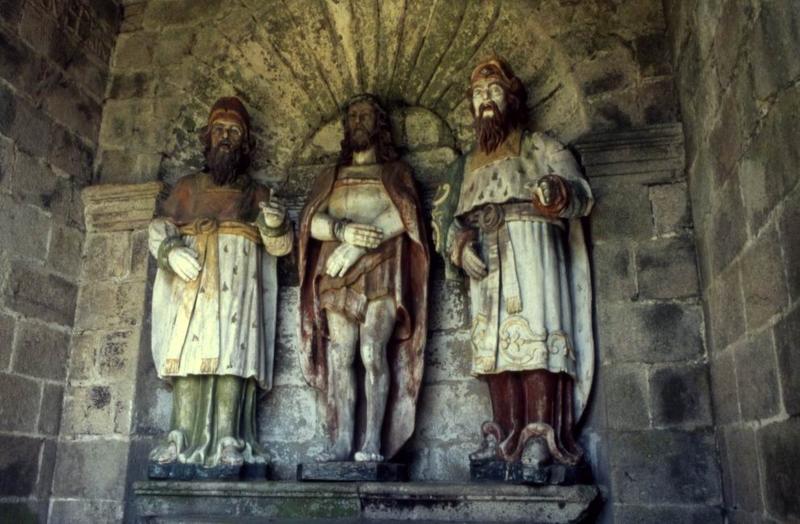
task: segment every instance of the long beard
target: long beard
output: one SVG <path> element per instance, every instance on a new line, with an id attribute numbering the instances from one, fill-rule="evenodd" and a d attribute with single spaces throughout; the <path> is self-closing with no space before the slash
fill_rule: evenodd
<path id="1" fill-rule="evenodd" d="M 216 185 L 225 185 L 235 180 L 239 175 L 241 171 L 242 161 L 242 148 L 228 149 L 218 147 L 210 148 L 206 153 L 206 163 Z"/>
<path id="2" fill-rule="evenodd" d="M 360 152 L 370 149 L 377 141 L 377 132 L 370 133 L 362 129 L 358 129 L 354 131 L 350 130 L 348 133 L 347 141 L 348 141 L 353 151 Z"/>
<path id="3" fill-rule="evenodd" d="M 508 134 L 508 122 L 505 116 L 493 102 L 489 102 L 480 108 L 480 114 L 477 115 L 474 121 L 474 126 L 478 140 L 478 143 L 481 151 L 487 154 L 493 152 L 504 141 Z M 489 117 L 483 117 L 482 114 L 489 106 L 493 111 L 493 115 Z"/>

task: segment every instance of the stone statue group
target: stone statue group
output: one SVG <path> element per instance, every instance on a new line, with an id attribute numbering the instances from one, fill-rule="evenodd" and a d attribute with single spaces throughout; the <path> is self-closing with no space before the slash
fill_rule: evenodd
<path id="1" fill-rule="evenodd" d="M 390 460 L 413 433 L 426 341 L 430 257 L 428 231 L 411 169 L 399 156 L 392 140 L 389 116 L 374 96 L 363 94 L 351 99 L 344 109 L 342 149 L 336 166 L 319 173 L 295 228 L 287 216 L 286 204 L 269 188 L 251 178 L 248 169 L 255 142 L 247 109 L 236 97 L 218 99 L 200 135 L 205 157 L 205 170 L 181 178 L 160 203 L 158 214 L 149 227 L 149 247 L 158 264 L 152 303 L 152 349 L 157 375 L 172 384 L 173 404 L 170 432 L 150 454 L 151 476 L 175 478 L 171 468 L 192 468 L 209 476 L 238 478 L 242 470 L 265 467 L 270 461 L 256 434 L 256 401 L 272 384 L 277 298 L 276 258 L 295 251 L 300 279 L 300 364 L 307 382 L 322 393 L 327 409 L 328 448 L 317 457 L 317 463 L 378 464 Z M 470 75 L 468 94 L 477 144 L 452 164 L 433 202 L 433 245 L 448 266 L 448 274 L 467 275 L 471 308 L 472 373 L 487 382 L 494 417 L 481 426 L 481 443 L 470 457 L 472 464 L 522 465 L 535 471 L 554 465 L 573 467 L 582 462 L 582 451 L 575 442 L 574 427 L 586 404 L 594 369 L 589 268 L 580 218 L 589 215 L 593 202 L 592 192 L 570 151 L 548 135 L 527 131 L 526 89 L 504 60 L 493 57 L 478 64 Z M 356 410 L 359 393 L 355 362 L 363 363 L 363 410 Z"/>

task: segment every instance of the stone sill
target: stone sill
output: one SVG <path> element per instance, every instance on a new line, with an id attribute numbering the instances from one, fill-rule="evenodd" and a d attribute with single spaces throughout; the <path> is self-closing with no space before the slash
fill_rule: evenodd
<path id="1" fill-rule="evenodd" d="M 385 483 L 371 482 L 353 483 L 289 482 L 206 482 L 144 481 L 134 484 L 136 522 L 265 522 L 402 522 L 406 521 L 473 522 L 522 522 L 535 523 L 580 522 L 586 518 L 589 507 L 599 494 L 595 485 L 560 486 L 531 486 L 479 483 Z"/>

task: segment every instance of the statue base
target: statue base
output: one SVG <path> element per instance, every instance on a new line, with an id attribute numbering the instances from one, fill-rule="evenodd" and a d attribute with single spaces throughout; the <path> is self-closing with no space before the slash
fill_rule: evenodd
<path id="1" fill-rule="evenodd" d="M 297 481 L 328 481 L 351 482 L 398 482 L 407 480 L 407 465 L 394 463 L 376 462 L 335 461 L 331 462 L 322 462 L 302 463 L 297 465 Z"/>
<path id="2" fill-rule="evenodd" d="M 560 464 L 538 465 L 531 465 L 520 462 L 509 463 L 505 461 L 492 459 L 485 460 L 470 460 L 470 476 L 472 481 L 481 482 L 501 482 L 515 484 L 548 485 L 565 485 L 588 484 L 592 482 L 591 470 L 585 460 L 574 466 Z"/>
<path id="3" fill-rule="evenodd" d="M 269 468 L 268 464 L 245 463 L 241 466 L 220 465 L 212 467 L 206 467 L 194 464 L 181 463 L 177 462 L 162 464 L 154 462 L 148 462 L 148 478 L 152 480 L 180 480 L 184 481 L 193 480 L 267 480 Z"/>

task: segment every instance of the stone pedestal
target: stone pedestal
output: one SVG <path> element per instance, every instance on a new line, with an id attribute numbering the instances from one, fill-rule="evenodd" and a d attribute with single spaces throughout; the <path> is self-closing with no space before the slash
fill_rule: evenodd
<path id="1" fill-rule="evenodd" d="M 587 484 L 591 482 L 591 469 L 587 463 L 582 462 L 574 466 L 559 464 L 551 464 L 543 466 L 528 465 L 521 462 L 510 463 L 499 460 L 475 460 L 470 462 L 470 476 L 473 481 L 484 482 L 500 482 L 516 484 L 548 485 L 562 485 Z"/>
<path id="2" fill-rule="evenodd" d="M 527 486 L 483 483 L 456 484 L 450 483 L 433 483 L 357 482 L 353 483 L 289 482 L 159 482 L 147 481 L 134 484 L 136 521 L 157 522 L 201 522 L 230 523 L 271 521 L 286 523 L 333 520 L 337 522 L 369 522 L 406 521 L 484 523 L 502 522 L 551 523 L 582 522 L 588 517 L 590 505 L 599 495 L 594 485 L 558 486 Z"/>

